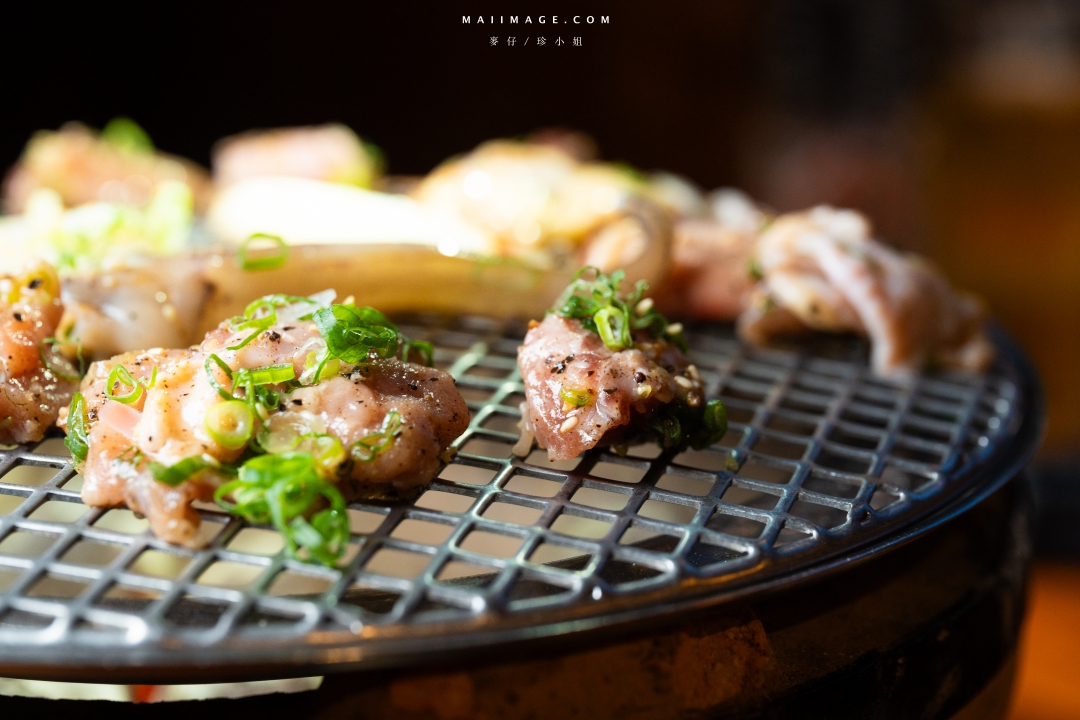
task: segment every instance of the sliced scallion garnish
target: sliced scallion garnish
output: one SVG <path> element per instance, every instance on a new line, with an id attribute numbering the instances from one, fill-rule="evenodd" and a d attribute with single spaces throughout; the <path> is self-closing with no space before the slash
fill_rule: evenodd
<path id="1" fill-rule="evenodd" d="M 369 307 L 356 307 L 337 304 L 314 313 L 313 319 L 331 355 L 347 363 L 358 363 L 366 359 L 371 352 L 380 357 L 387 358 L 395 356 L 399 348 L 399 335 L 396 328 L 384 315 Z"/>
<path id="2" fill-rule="evenodd" d="M 356 459 L 363 462 L 373 462 L 377 456 L 391 447 L 400 431 L 402 426 L 401 414 L 396 411 L 390 411 L 385 418 L 381 429 L 368 435 L 353 443 L 350 447 L 350 453 Z"/>
<path id="3" fill-rule="evenodd" d="M 89 449 L 88 445 L 87 430 L 88 418 L 84 396 L 77 392 L 73 396 L 68 410 L 67 423 L 67 434 L 64 443 L 78 462 L 85 462 Z"/>
<path id="4" fill-rule="evenodd" d="M 253 331 L 240 342 L 225 349 L 236 351 L 242 349 L 261 333 L 276 324 L 278 319 L 277 310 L 295 304 L 305 303 L 318 306 L 319 302 L 311 298 L 279 294 L 273 294 L 258 299 L 252 302 L 245 308 L 244 315 L 231 318 L 229 322 L 229 327 L 232 332 L 240 332 L 249 329 Z M 299 318 L 304 319 L 311 316 L 304 315 Z"/>
<path id="5" fill-rule="evenodd" d="M 586 390 L 581 390 L 570 388 L 564 386 L 560 391 L 560 396 L 565 402 L 578 407 L 586 406 L 590 402 L 591 396 Z"/>
<path id="6" fill-rule="evenodd" d="M 81 344 L 79 349 L 80 367 L 77 373 L 74 368 L 70 367 L 66 368 L 54 362 L 52 348 L 60 342 L 56 337 L 44 338 L 39 346 L 39 356 L 43 364 L 46 368 L 60 379 L 70 381 L 77 381 L 82 377 Z"/>
<path id="7" fill-rule="evenodd" d="M 349 524 L 345 501 L 338 490 L 318 474 L 314 457 L 307 453 L 288 453 L 280 455 L 262 455 L 249 459 L 240 467 L 237 478 L 221 486 L 215 493 L 215 501 L 231 513 L 254 523 L 270 523 L 284 536 L 288 554 L 295 557 L 301 550 L 306 550 L 310 558 L 331 566 L 344 554 L 349 536 Z M 315 514 L 309 522 L 304 516 L 319 502 L 326 502 L 330 507 Z"/>
<path id="8" fill-rule="evenodd" d="M 150 389 L 156 384 L 157 372 L 156 366 L 152 369 L 151 378 L 136 381 L 128 369 L 123 364 L 117 364 L 112 369 L 106 381 L 105 395 L 109 399 L 125 404 L 132 404 L 138 401 L 146 389 Z M 131 391 L 124 394 L 118 394 L 114 391 L 117 386 L 130 387 Z"/>
<path id="9" fill-rule="evenodd" d="M 252 271 L 275 269 L 281 267 L 287 260 L 289 247 L 281 237 L 263 233 L 257 233 L 252 235 L 240 244 L 237 255 L 238 263 L 243 270 Z M 275 246 L 272 254 L 268 254 L 253 258 L 249 256 L 250 246 L 255 241 L 271 241 Z"/>
<path id="10" fill-rule="evenodd" d="M 640 280 L 629 295 L 620 295 L 619 287 L 625 276 L 620 269 L 608 275 L 595 268 L 585 267 L 580 270 L 556 302 L 551 312 L 567 318 L 580 320 L 585 328 L 600 335 L 606 346 L 614 350 L 622 350 L 633 346 L 634 331 L 644 331 L 654 339 L 664 337 L 685 352 L 687 348 L 681 332 L 668 333 L 669 323 L 650 303 L 640 304 L 648 285 Z M 586 275 L 593 272 L 593 279 L 586 279 Z"/>
<path id="11" fill-rule="evenodd" d="M 207 432 L 216 443 L 229 450 L 238 450 L 244 447 L 252 437 L 255 423 L 255 416 L 250 406 L 245 402 L 238 400 L 227 400 L 211 406 L 207 412 L 204 422 L 204 426 Z"/>
<path id="12" fill-rule="evenodd" d="M 291 363 L 285 363 L 253 368 L 244 368 L 234 371 L 217 355 L 212 353 L 207 357 L 204 367 L 209 383 L 224 400 L 241 399 L 254 408 L 255 403 L 261 403 L 268 410 L 274 410 L 280 403 L 280 394 L 264 386 L 275 384 L 287 383 L 295 379 L 295 371 Z M 215 367 L 225 374 L 232 386 L 231 391 L 225 388 L 216 378 Z M 240 390 L 244 390 L 243 395 L 237 394 Z"/>
<path id="13" fill-rule="evenodd" d="M 228 468 L 210 460 L 203 456 L 190 456 L 170 466 L 155 462 L 149 462 L 149 469 L 154 480 L 170 486 L 177 486 L 183 482 L 192 478 L 208 469 L 219 470 L 228 473 Z"/>
<path id="14" fill-rule="evenodd" d="M 399 357 L 407 363 L 413 350 L 421 356 L 425 364 L 430 366 L 433 361 L 433 346 L 430 342 L 409 340 L 399 332 L 397 326 L 380 312 L 370 307 L 357 307 L 352 305 L 334 304 L 315 313 L 312 317 L 322 337 L 326 343 L 329 356 L 350 364 L 362 363 L 372 353 L 381 358 Z M 323 377 L 325 373 L 320 372 L 318 377 Z"/>

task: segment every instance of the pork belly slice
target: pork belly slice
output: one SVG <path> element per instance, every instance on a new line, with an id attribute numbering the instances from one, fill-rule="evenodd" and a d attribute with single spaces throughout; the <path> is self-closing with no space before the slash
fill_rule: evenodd
<path id="1" fill-rule="evenodd" d="M 869 222 L 857 212 L 824 206 L 780 217 L 764 232 L 758 244 L 757 257 L 762 276 L 752 306 L 737 321 L 741 338 L 755 344 L 765 344 L 776 337 L 808 330 L 858 333 L 871 341 L 871 364 L 877 374 L 899 376 L 914 374 L 929 363 L 975 371 L 983 370 L 993 361 L 994 349 L 985 334 L 985 309 L 976 298 L 953 289 L 940 271 L 922 258 L 900 253 L 871 238 Z"/>

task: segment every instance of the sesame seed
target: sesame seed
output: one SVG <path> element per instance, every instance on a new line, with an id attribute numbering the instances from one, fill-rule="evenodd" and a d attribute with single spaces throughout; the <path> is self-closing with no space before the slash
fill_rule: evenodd
<path id="1" fill-rule="evenodd" d="M 649 312 L 654 306 L 654 302 L 652 298 L 645 298 L 638 303 L 635 309 L 636 314 L 639 316 L 643 316 Z"/>
<path id="2" fill-rule="evenodd" d="M 579 421 L 578 417 L 573 416 L 566 419 L 562 424 L 559 429 L 559 434 L 564 434 L 574 429 L 578 425 Z"/>
<path id="3" fill-rule="evenodd" d="M 682 376 L 676 376 L 675 379 L 676 382 L 680 387 L 688 390 L 694 388 L 694 383 L 689 378 Z"/>
<path id="4" fill-rule="evenodd" d="M 682 332 L 684 328 L 681 323 L 673 323 L 668 325 L 665 331 L 668 335 L 676 335 Z"/>

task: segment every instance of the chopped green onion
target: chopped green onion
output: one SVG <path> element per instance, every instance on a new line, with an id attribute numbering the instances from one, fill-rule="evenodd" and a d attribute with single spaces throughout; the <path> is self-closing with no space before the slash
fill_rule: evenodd
<path id="1" fill-rule="evenodd" d="M 625 274 L 620 270 L 606 275 L 595 268 L 587 267 L 581 269 L 556 302 L 551 311 L 563 317 L 579 320 L 584 328 L 600 335 L 606 346 L 614 350 L 623 350 L 632 346 L 635 331 L 644 331 L 654 339 L 664 337 L 670 323 L 649 303 L 641 304 L 647 285 L 643 280 L 636 283 L 633 293 L 621 296 L 618 290 Z M 685 351 L 685 345 L 680 332 L 666 338 Z M 590 271 L 595 275 L 590 281 L 584 277 Z"/>
<path id="2" fill-rule="evenodd" d="M 238 263 L 243 270 L 254 271 L 274 269 L 281 267 L 287 260 L 289 248 L 281 237 L 263 233 L 255 233 L 242 242 L 238 250 Z M 273 254 L 255 258 L 249 258 L 249 246 L 253 241 L 268 240 L 274 243 L 276 247 Z"/>
<path id="3" fill-rule="evenodd" d="M 339 359 L 333 357 L 327 349 L 319 351 L 310 351 L 305 358 L 305 369 L 300 378 L 301 385 L 313 385 L 324 379 L 338 374 L 341 363 Z"/>
<path id="4" fill-rule="evenodd" d="M 122 152 L 130 154 L 148 154 L 154 152 L 154 145 L 147 133 L 132 119 L 125 117 L 116 117 L 109 122 L 100 133 L 100 138 Z"/>
<path id="5" fill-rule="evenodd" d="M 105 393 L 107 398 L 124 404 L 131 404 L 137 402 L 145 390 L 153 387 L 156 382 L 157 372 L 157 366 L 154 367 L 150 378 L 137 381 L 123 364 L 117 364 L 112 369 L 107 379 Z M 116 394 L 114 388 L 118 385 L 132 388 L 131 392 L 124 394 Z"/>
<path id="6" fill-rule="evenodd" d="M 255 420 L 254 413 L 248 404 L 239 400 L 228 400 L 213 405 L 207 412 L 204 423 L 205 430 L 216 443 L 229 450 L 237 450 L 243 448 L 252 437 Z"/>
<path id="7" fill-rule="evenodd" d="M 246 384 L 249 377 L 251 383 L 256 386 L 283 383 L 295 379 L 295 369 L 291 363 L 282 363 L 273 365 L 240 370 L 235 374 L 236 383 L 241 385 Z"/>
<path id="8" fill-rule="evenodd" d="M 692 407 L 682 400 L 674 401 L 657 409 L 649 419 L 649 426 L 654 438 L 665 448 L 688 446 L 696 450 L 701 450 L 709 447 L 719 441 L 727 431 L 726 411 L 721 401 L 715 399 L 707 402 L 704 406 Z M 649 440 L 648 436 L 633 439 L 640 441 Z"/>
<path id="9" fill-rule="evenodd" d="M 245 309 L 244 315 L 231 318 L 229 322 L 231 332 L 238 332 L 253 328 L 253 332 L 237 344 L 226 348 L 232 352 L 243 348 L 253 340 L 262 332 L 277 324 L 277 309 L 301 303 L 308 303 L 314 305 L 320 305 L 318 301 L 311 298 L 281 294 L 271 294 L 258 299 L 249 304 Z M 303 315 L 298 319 L 306 319 L 311 315 Z"/>
<path id="10" fill-rule="evenodd" d="M 708 432 L 709 436 L 715 438 L 714 442 L 723 437 L 727 430 L 728 424 L 726 413 L 726 408 L 720 400 L 716 399 L 707 402 L 703 416 L 703 423 L 705 428 Z"/>
<path id="11" fill-rule="evenodd" d="M 213 365 L 215 365 L 224 372 L 231 382 L 234 374 L 230 368 L 218 355 L 211 353 L 203 365 L 210 384 L 223 399 L 229 400 L 233 399 L 233 394 L 216 381 Z"/>
<path id="12" fill-rule="evenodd" d="M 631 343 L 623 337 L 629 335 L 625 314 L 619 308 L 608 306 L 596 312 L 593 319 L 598 333 L 605 344 L 611 349 L 620 350 L 629 347 Z"/>
<path id="13" fill-rule="evenodd" d="M 149 463 L 149 469 L 154 480 L 170 486 L 177 486 L 183 482 L 194 477 L 208 469 L 228 471 L 228 469 L 208 460 L 205 456 L 192 456 L 182 460 L 171 466 L 166 466 L 160 463 L 154 462 Z"/>
<path id="14" fill-rule="evenodd" d="M 76 391 L 69 406 L 67 421 L 67 435 L 64 442 L 78 462 L 85 462 L 88 454 L 88 445 L 87 430 L 88 418 L 84 396 Z"/>
<path id="15" fill-rule="evenodd" d="M 360 308 L 336 304 L 314 313 L 313 319 L 331 354 L 345 363 L 360 363 L 373 351 L 378 357 L 389 358 L 395 356 L 399 349 L 399 334 L 395 326 L 381 313 L 369 307 Z"/>
<path id="16" fill-rule="evenodd" d="M 234 372 L 217 354 L 210 354 L 203 365 L 210 384 L 224 400 L 242 399 L 253 407 L 256 403 L 261 403 L 269 410 L 276 408 L 280 402 L 279 394 L 262 386 L 289 382 L 295 379 L 295 371 L 291 363 L 285 363 L 254 368 L 242 368 Z M 232 383 L 232 391 L 228 390 L 217 381 L 214 366 L 223 371 Z M 237 394 L 242 388 L 244 392 L 242 396 Z"/>
<path id="17" fill-rule="evenodd" d="M 565 402 L 578 407 L 582 407 L 589 404 L 592 396 L 585 390 L 578 390 L 569 388 L 564 386 L 560 391 L 560 396 Z"/>
<path id="18" fill-rule="evenodd" d="M 39 356 L 43 364 L 46 368 L 60 379 L 70 381 L 76 381 L 80 379 L 82 374 L 81 349 L 81 344 L 79 349 L 80 365 L 80 372 L 75 372 L 73 368 L 66 368 L 56 365 L 51 358 L 52 353 L 51 349 L 61 341 L 54 337 L 44 338 L 39 346 Z"/>
<path id="19" fill-rule="evenodd" d="M 421 356 L 422 364 L 429 367 L 433 366 L 434 347 L 432 343 L 427 341 L 411 340 L 406 340 L 403 345 L 402 358 L 405 362 L 410 362 L 410 357 L 414 350 Z"/>
<path id="20" fill-rule="evenodd" d="M 287 553 L 294 558 L 304 549 L 311 558 L 333 567 L 346 550 L 350 529 L 345 501 L 336 488 L 318 474 L 314 457 L 306 453 L 287 453 L 280 455 L 262 455 L 249 459 L 240 467 L 237 479 L 223 485 L 215 493 L 215 501 L 231 513 L 255 523 L 272 523 L 285 539 Z M 304 516 L 321 502 L 329 503 L 329 507 L 317 513 L 308 521 Z"/>
<path id="21" fill-rule="evenodd" d="M 373 462 L 377 456 L 392 446 L 401 430 L 402 424 L 401 415 L 396 411 L 390 411 L 385 418 L 381 429 L 368 435 L 353 443 L 350 447 L 350 452 L 355 459 L 364 462 Z"/>
<path id="22" fill-rule="evenodd" d="M 348 456 L 339 438 L 323 433 L 311 433 L 301 437 L 296 445 L 296 451 L 310 453 L 313 457 L 315 468 L 321 477 L 328 479 L 336 477 L 338 469 Z"/>

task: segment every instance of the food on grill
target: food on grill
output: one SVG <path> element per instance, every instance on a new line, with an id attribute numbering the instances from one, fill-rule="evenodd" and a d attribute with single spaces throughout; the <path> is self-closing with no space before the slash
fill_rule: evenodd
<path id="1" fill-rule="evenodd" d="M 615 164 L 580 161 L 556 145 L 498 140 L 484 143 L 469 154 L 448 161 L 424 178 L 412 193 L 415 198 L 443 218 L 451 218 L 475 228 L 492 244 L 494 256 L 514 259 L 542 269 L 572 263 L 598 266 L 605 271 L 621 268 L 631 280 L 653 277 L 667 268 L 670 240 L 669 218 L 665 209 L 650 197 L 648 183 L 636 172 Z"/>
<path id="2" fill-rule="evenodd" d="M 727 427 L 725 410 L 719 400 L 706 401 L 700 374 L 688 361 L 681 325 L 668 323 L 653 307 L 652 299 L 644 298 L 645 283 L 638 283 L 632 292 L 624 294 L 618 290 L 624 276 L 618 271 L 608 275 L 587 267 L 566 289 L 544 320 L 531 326 L 517 355 L 527 398 L 523 405 L 524 435 L 515 452 L 526 455 L 534 437 L 552 461 L 570 459 L 595 446 L 614 445 L 617 450 L 655 439 L 665 448 L 690 446 L 697 449 L 707 447 L 722 437 Z"/>
<path id="3" fill-rule="evenodd" d="M 871 338 L 871 366 L 882 375 L 913 374 L 928 362 L 971 370 L 983 370 L 993 359 L 993 347 L 984 333 L 985 308 L 974 298 L 954 290 L 940 272 L 923 259 L 894 251 L 871 237 L 869 222 L 859 213 L 822 206 L 805 212 L 781 216 L 761 235 L 756 254 L 761 280 L 750 308 L 737 321 L 742 338 L 763 345 L 776 336 L 811 330 L 858 333 Z"/>
<path id="4" fill-rule="evenodd" d="M 60 349 L 73 356 L 78 344 L 87 359 L 101 360 L 123 353 L 152 347 L 179 348 L 186 347 L 198 341 L 204 312 L 214 287 L 207 279 L 209 257 L 185 254 L 168 258 L 131 256 L 124 263 L 94 271 L 77 272 L 62 279 L 61 288 L 65 314 L 58 334 L 64 339 Z"/>
<path id="5" fill-rule="evenodd" d="M 175 180 L 160 183 L 148 204 L 138 207 L 117 202 L 93 202 L 66 210 L 59 194 L 51 189 L 39 188 L 32 193 L 24 214 L 0 220 L 0 269 L 10 269 L 36 259 L 42 259 L 57 267 L 63 279 L 75 272 L 85 272 L 118 265 L 138 256 L 170 256 L 181 252 L 190 246 L 193 216 L 191 190 Z"/>
<path id="6" fill-rule="evenodd" d="M 68 123 L 57 131 L 40 131 L 31 138 L 17 164 L 8 172 L 3 185 L 3 206 L 6 213 L 22 213 L 33 192 L 40 188 L 48 188 L 59 194 L 65 206 L 70 207 L 98 201 L 115 202 L 139 206 L 147 204 L 164 181 L 177 181 L 188 186 L 194 196 L 196 207 L 205 208 L 210 200 L 211 186 L 207 172 L 189 160 L 156 151 L 147 134 L 128 118 L 116 118 L 99 133 L 79 123 Z"/>
<path id="7" fill-rule="evenodd" d="M 299 177 L 370 188 L 382 173 L 383 163 L 381 153 L 372 145 L 365 143 L 348 127 L 337 123 L 319 126 L 283 128 L 268 130 L 254 130 L 220 140 L 214 149 L 212 163 L 215 182 L 221 187 L 232 185 L 256 177 L 279 176 Z"/>
<path id="8" fill-rule="evenodd" d="M 62 314 L 58 279 L 54 269 L 41 261 L 14 275 L 0 275 L 0 395 L 0 443 L 22 443 L 38 441 L 55 422 L 59 412 L 70 400 L 78 379 L 78 370 L 56 351 L 54 335 Z"/>
<path id="9" fill-rule="evenodd" d="M 435 476 L 452 441 L 466 429 L 470 413 L 448 374 L 411 360 L 430 360 L 430 344 L 407 341 L 384 315 L 370 308 L 332 303 L 333 291 L 308 298 L 272 294 L 251 304 L 243 315 L 223 323 L 194 348 L 127 353 L 92 365 L 62 422 L 68 433 L 68 444 L 83 470 L 83 501 L 95 506 L 125 505 L 147 517 L 155 534 L 172 543 L 197 545 L 199 517 L 189 503 L 212 498 L 233 513 L 257 523 L 271 523 L 285 536 L 288 552 L 331 564 L 342 554 L 349 534 L 345 503 L 349 498 L 406 496 Z"/>
<path id="10" fill-rule="evenodd" d="M 671 271 L 656 294 L 657 305 L 666 313 L 678 316 L 732 321 L 748 308 L 756 282 L 752 272 L 752 264 L 760 231 L 768 219 L 768 215 L 743 192 L 724 188 L 710 195 L 706 217 L 684 216 L 675 224 Z"/>

